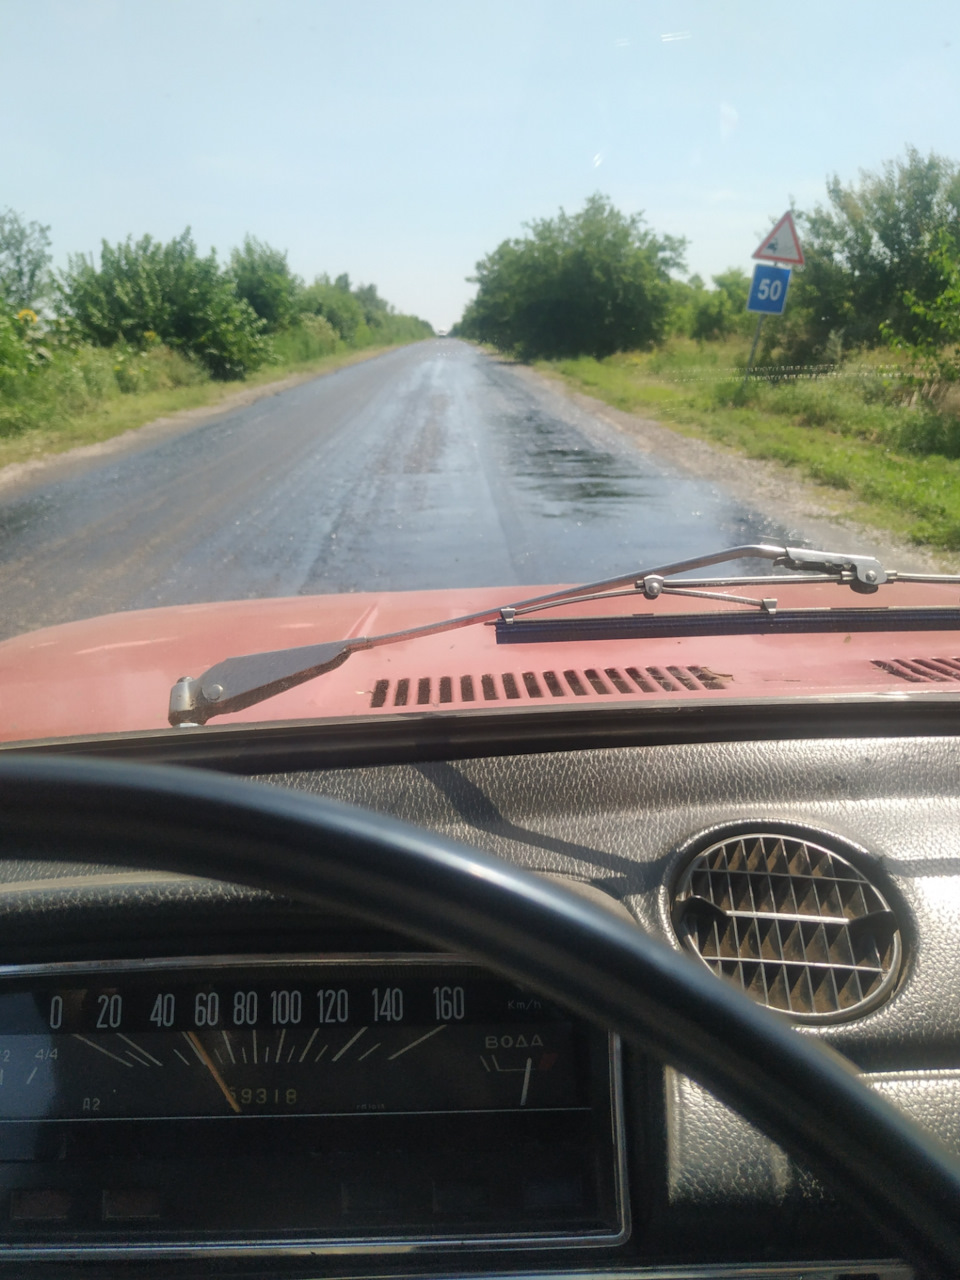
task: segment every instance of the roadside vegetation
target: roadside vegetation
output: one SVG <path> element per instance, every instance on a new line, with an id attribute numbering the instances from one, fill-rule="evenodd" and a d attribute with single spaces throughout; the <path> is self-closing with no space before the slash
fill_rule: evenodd
<path id="1" fill-rule="evenodd" d="M 684 274 L 684 242 L 649 231 L 639 218 L 628 219 L 595 196 L 582 213 L 532 224 L 526 237 L 505 243 L 477 265 L 478 291 L 456 331 L 561 376 L 570 385 L 624 410 L 651 417 L 754 458 L 773 459 L 834 490 L 858 518 L 935 548 L 960 551 L 960 167 L 943 158 L 908 149 L 904 156 L 847 184 L 834 177 L 827 185 L 826 202 L 809 211 L 793 210 L 807 258 L 804 270 L 795 271 L 784 317 L 765 318 L 753 368 L 745 372 L 757 321 L 746 309 L 750 277 L 734 267 L 706 282 Z M 573 322 L 561 318 L 574 309 L 593 326 L 572 340 Z"/>
<path id="2" fill-rule="evenodd" d="M 166 244 L 148 237 L 102 246 L 99 261 L 79 255 L 70 257 L 66 271 L 51 274 L 50 229 L 8 210 L 0 212 L 0 464 L 102 439 L 172 411 L 219 402 L 245 384 L 268 382 L 299 373 L 321 372 L 390 346 L 432 336 L 432 327 L 416 317 L 397 313 L 371 285 L 353 286 L 348 276 L 321 276 L 308 286 L 290 270 L 285 253 L 249 235 L 222 265 L 214 252 L 201 256 L 188 230 Z"/>

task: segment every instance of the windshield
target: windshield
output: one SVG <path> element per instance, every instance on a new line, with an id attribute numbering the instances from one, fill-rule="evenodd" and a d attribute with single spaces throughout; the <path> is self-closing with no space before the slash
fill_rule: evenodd
<path id="1" fill-rule="evenodd" d="M 6 741 L 167 726 L 170 688 L 238 655 L 373 637 L 477 612 L 502 627 L 468 643 L 506 642 L 499 607 L 569 585 L 624 578 L 731 547 L 827 548 L 909 574 L 950 570 L 960 538 L 960 33 L 954 5 L 810 4 L 801 11 L 753 3 L 332 4 L 310 0 L 145 0 L 134 7 L 97 0 L 0 2 L 0 68 L 7 91 L 0 154 L 0 717 Z M 380 667 L 356 668 L 335 704 L 266 701 L 243 712 L 246 722 L 376 709 L 381 677 L 398 708 L 409 698 L 384 649 Z M 449 704 L 457 679 L 490 679 L 476 658 L 431 677 L 423 708 Z M 721 607 L 784 609 L 783 590 L 759 585 Z M 777 573 L 766 555 L 707 573 Z M 717 608 L 714 598 L 672 597 L 671 609 Z M 795 599 L 805 607 L 850 603 L 824 595 Z M 645 609 L 666 607 L 659 588 L 644 591 Z M 786 674 L 796 652 L 768 660 Z M 227 695 L 208 681 L 205 706 Z"/>

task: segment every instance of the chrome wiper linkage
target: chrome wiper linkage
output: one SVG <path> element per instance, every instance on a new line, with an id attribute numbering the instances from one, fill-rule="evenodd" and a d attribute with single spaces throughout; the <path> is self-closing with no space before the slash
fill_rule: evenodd
<path id="1" fill-rule="evenodd" d="M 754 606 L 772 614 L 776 612 L 777 600 L 769 596 L 759 599 L 718 591 L 713 588 L 731 585 L 771 585 L 796 581 L 796 574 L 802 572 L 802 581 L 848 583 L 854 591 L 869 593 L 876 591 L 882 583 L 895 580 L 898 575 L 892 570 L 889 574 L 878 561 L 870 557 L 799 549 L 783 548 L 785 554 L 776 558 L 775 564 L 793 570 L 791 574 L 778 576 L 772 575 L 756 578 L 685 580 L 680 584 L 665 581 L 669 573 L 681 571 L 675 567 L 662 571 L 647 572 L 636 584 L 647 599 L 654 599 L 664 593 L 709 599 Z"/>
<path id="2" fill-rule="evenodd" d="M 577 601 L 638 591 L 651 600 L 666 590 L 686 593 L 709 586 L 769 583 L 800 580 L 846 584 L 858 592 L 874 592 L 880 585 L 894 581 L 960 582 L 960 577 L 933 575 L 903 575 L 887 570 L 873 557 L 753 543 L 577 587 L 566 588 L 518 602 L 401 631 L 228 658 L 214 665 L 198 678 L 182 677 L 170 689 L 169 724 L 188 728 L 204 724 L 214 717 L 245 709 L 342 665 L 354 652 L 494 621 L 510 621 L 520 613 Z M 736 578 L 668 583 L 666 579 L 695 569 L 742 559 L 763 559 L 792 572 L 786 577 Z M 768 606 L 762 601 L 727 596 L 737 602 Z"/>

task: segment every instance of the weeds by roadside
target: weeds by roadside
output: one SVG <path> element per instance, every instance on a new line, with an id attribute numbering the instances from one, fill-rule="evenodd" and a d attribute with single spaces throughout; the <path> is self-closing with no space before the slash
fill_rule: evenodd
<path id="1" fill-rule="evenodd" d="M 111 349 L 82 345 L 54 352 L 42 370 L 5 371 L 0 380 L 0 437 L 11 437 L 40 429 L 55 430 L 62 423 L 92 412 L 119 397 L 197 385 L 210 379 L 194 361 L 164 346 L 157 346 L 139 353 L 121 344 Z"/>

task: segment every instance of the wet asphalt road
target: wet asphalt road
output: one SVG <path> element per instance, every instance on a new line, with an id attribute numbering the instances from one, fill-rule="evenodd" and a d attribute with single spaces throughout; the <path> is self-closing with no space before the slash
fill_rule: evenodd
<path id="1" fill-rule="evenodd" d="M 187 431 L 65 470 L 0 492 L 0 636 L 111 611 L 210 600 L 365 590 L 592 580 L 735 543 L 764 539 L 796 541 L 799 533 L 773 525 L 708 482 L 674 471 L 633 447 L 615 428 L 473 348 L 448 338 L 401 348 L 215 418 Z"/>

